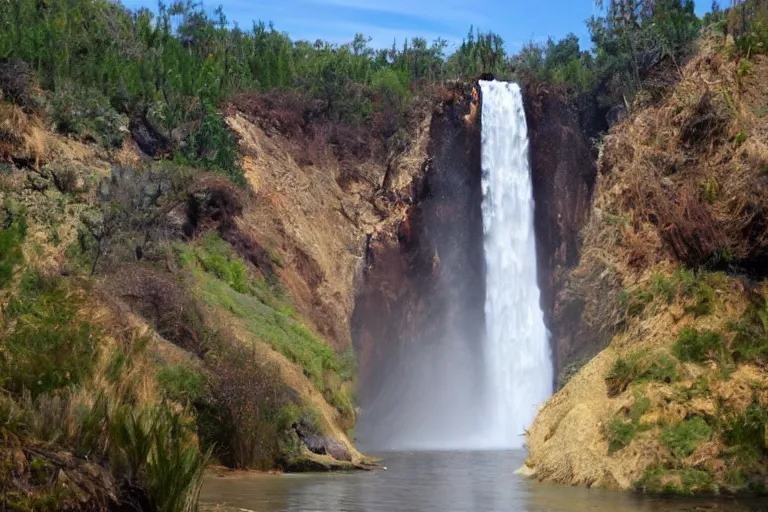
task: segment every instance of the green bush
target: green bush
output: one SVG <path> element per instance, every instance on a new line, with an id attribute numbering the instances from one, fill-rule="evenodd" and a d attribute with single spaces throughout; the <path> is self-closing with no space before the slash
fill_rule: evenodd
<path id="1" fill-rule="evenodd" d="M 672 303 L 676 294 L 676 288 L 672 281 L 668 280 L 665 275 L 659 272 L 655 272 L 651 279 L 651 289 L 654 295 L 661 298 L 668 304 Z"/>
<path id="2" fill-rule="evenodd" d="M 688 313 L 692 313 L 695 317 L 705 316 L 711 313 L 712 311 L 715 299 L 715 292 L 713 288 L 705 283 L 701 282 L 697 284 L 693 293 L 694 304 L 686 307 L 685 310 Z"/>
<path id="3" fill-rule="evenodd" d="M 768 360 L 768 307 L 764 300 L 758 305 L 749 306 L 740 320 L 728 323 L 728 330 L 735 334 L 731 347 L 732 354 L 734 361 L 749 361 L 762 363 Z"/>
<path id="4" fill-rule="evenodd" d="M 183 165 L 189 165 L 207 168 L 221 173 L 227 176 L 238 185 L 244 186 L 246 182 L 243 172 L 239 165 L 238 158 L 238 138 L 229 130 L 223 115 L 210 105 L 207 105 L 200 110 L 197 130 L 189 134 L 182 152 L 176 154 L 176 160 Z"/>
<path id="5" fill-rule="evenodd" d="M 23 215 L 13 211 L 15 210 L 6 205 L 3 225 L 0 231 L 0 288 L 4 288 L 12 281 L 15 268 L 19 265 L 23 263 L 24 259 L 22 248 L 22 244 L 26 235 L 26 221 Z"/>
<path id="6" fill-rule="evenodd" d="M 723 438 L 727 445 L 734 447 L 741 447 L 756 451 L 762 454 L 768 453 L 768 445 L 766 435 L 766 426 L 768 423 L 768 409 L 761 406 L 758 402 L 755 402 L 747 408 L 743 414 L 732 416 L 726 423 L 723 434 Z"/>
<path id="7" fill-rule="evenodd" d="M 629 445 L 639 429 L 635 423 L 625 421 L 619 418 L 615 418 L 607 425 L 605 434 L 609 442 L 609 453 L 615 452 Z"/>
<path id="8" fill-rule="evenodd" d="M 637 424 L 642 416 L 647 412 L 650 407 L 650 400 L 646 397 L 642 395 L 637 396 L 630 410 L 630 418 L 634 424 Z"/>
<path id="9" fill-rule="evenodd" d="M 679 333 L 678 338 L 672 348 L 673 354 L 682 361 L 703 362 L 712 357 L 722 359 L 725 349 L 723 339 L 721 334 L 717 332 L 707 330 L 700 332 L 694 328 L 686 327 Z"/>
<path id="10" fill-rule="evenodd" d="M 128 134 L 128 120 L 126 116 L 117 113 L 112 107 L 107 99 L 97 90 L 85 88 L 72 84 L 60 88 L 54 93 L 50 106 L 50 115 L 55 124 L 58 131 L 66 134 L 71 133 L 85 140 L 92 140 L 106 148 L 120 148 Z"/>
<path id="11" fill-rule="evenodd" d="M 152 409 L 137 412 L 127 405 L 116 406 L 110 418 L 108 429 L 110 440 L 110 461 L 114 468 L 121 468 L 129 478 L 141 485 L 157 512 L 190 512 L 196 509 L 204 470 L 210 457 L 210 451 L 202 454 L 192 441 L 192 432 L 182 416 L 173 412 L 165 405 Z"/>
<path id="12" fill-rule="evenodd" d="M 714 490 L 713 477 L 709 473 L 691 468 L 677 469 L 670 469 L 653 466 L 646 469 L 642 477 L 635 485 L 637 489 L 654 494 L 667 494 L 691 496 L 697 493 L 704 493 Z"/>
<path id="13" fill-rule="evenodd" d="M 675 425 L 665 427 L 661 434 L 660 439 L 661 443 L 677 458 L 684 458 L 691 454 L 701 443 L 709 441 L 712 437 L 713 429 L 702 417 L 696 417 L 691 419 L 685 420 Z"/>
<path id="14" fill-rule="evenodd" d="M 625 317 L 636 317 L 642 314 L 647 306 L 653 301 L 654 296 L 652 292 L 648 290 L 640 288 L 637 288 L 633 290 L 623 290 L 618 294 L 619 307 Z"/>
<path id="15" fill-rule="evenodd" d="M 659 352 L 639 351 L 626 358 L 618 358 L 615 362 L 605 379 L 608 387 L 609 396 L 616 396 L 625 390 L 633 382 L 653 381 L 670 383 L 679 380 L 677 369 L 677 362 L 666 353 Z"/>
<path id="16" fill-rule="evenodd" d="M 204 388 L 204 383 L 203 378 L 200 373 L 184 365 L 163 365 L 157 373 L 157 379 L 158 385 L 166 397 L 177 402 L 190 403 L 198 400 L 203 396 Z"/>
<path id="17" fill-rule="evenodd" d="M 1 381 L 5 388 L 18 394 L 24 389 L 30 390 L 35 396 L 68 386 L 77 385 L 91 375 L 98 355 L 97 330 L 94 326 L 78 317 L 78 308 L 80 301 L 76 293 L 68 293 L 65 280 L 45 278 L 36 272 L 28 272 L 23 278 L 20 293 L 8 302 L 2 326 L 6 334 L 0 345 L 5 349 L 0 357 Z"/>
<path id="18" fill-rule="evenodd" d="M 231 247 L 215 233 L 207 233 L 203 239 L 201 247 L 195 253 L 203 268 L 225 282 L 236 291 L 247 294 L 253 294 L 253 288 L 246 266 L 242 260 L 237 257 Z"/>

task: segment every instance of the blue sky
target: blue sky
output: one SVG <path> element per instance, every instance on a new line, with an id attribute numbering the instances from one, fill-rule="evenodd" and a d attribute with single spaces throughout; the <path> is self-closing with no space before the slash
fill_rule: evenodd
<path id="1" fill-rule="evenodd" d="M 582 46 L 589 46 L 589 35 L 584 22 L 595 13 L 594 0 L 368 0 L 220 0 L 215 2 L 205 1 L 206 8 L 212 9 L 221 3 L 231 23 L 236 21 L 243 28 L 250 28 L 253 20 L 272 21 L 279 30 L 287 32 L 293 39 L 324 40 L 339 44 L 349 42 L 356 32 L 360 32 L 372 38 L 372 47 L 389 47 L 395 38 L 400 45 L 406 37 L 421 36 L 430 42 L 440 36 L 453 45 L 459 43 L 472 25 L 483 30 L 491 30 L 503 36 L 509 51 L 516 51 L 528 40 L 543 42 L 550 36 L 558 39 L 572 31 L 581 38 Z M 141 6 L 156 7 L 156 1 L 136 0 L 123 0 L 124 4 L 133 8 Z M 697 13 L 701 15 L 708 10 L 711 4 L 710 0 L 698 0 Z"/>

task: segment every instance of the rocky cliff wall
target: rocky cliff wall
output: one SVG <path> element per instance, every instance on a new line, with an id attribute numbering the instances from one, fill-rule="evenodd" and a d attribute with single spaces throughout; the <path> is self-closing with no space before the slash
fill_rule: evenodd
<path id="1" fill-rule="evenodd" d="M 414 407 L 409 378 L 420 374 L 426 376 L 439 364 L 434 359 L 458 350 L 471 355 L 471 360 L 463 362 L 468 366 L 480 363 L 481 357 L 484 297 L 485 293 L 480 180 L 480 128 L 466 117 L 472 112 L 472 97 L 468 89 L 458 89 L 434 108 L 428 132 L 428 141 L 423 153 L 411 156 L 420 158 L 420 172 L 406 180 L 395 180 L 387 184 L 381 195 L 407 205 L 405 213 L 389 230 L 382 230 L 370 237 L 366 252 L 366 264 L 353 318 L 353 336 L 359 359 L 359 402 L 365 411 L 361 427 L 367 438 L 381 439 L 391 433 L 379 431 L 378 425 L 391 429 L 384 419 Z M 445 372 L 438 372 L 424 385 L 439 387 Z M 436 354 L 425 361 L 413 354 L 426 352 Z M 466 390 L 466 398 L 472 395 L 472 390 Z"/>
<path id="2" fill-rule="evenodd" d="M 574 312 L 563 313 L 558 305 L 557 298 L 565 283 L 569 270 L 578 265 L 581 242 L 579 234 L 589 215 L 597 175 L 596 165 L 597 153 L 591 141 L 604 128 L 601 115 L 594 102 L 585 97 L 570 102 L 560 93 L 536 86 L 528 86 L 525 91 L 525 105 L 530 144 L 531 173 L 535 206 L 534 226 L 536 235 L 539 281 L 546 324 L 551 333 L 555 369 L 558 374 L 569 358 L 586 350 L 585 340 L 573 333 Z"/>

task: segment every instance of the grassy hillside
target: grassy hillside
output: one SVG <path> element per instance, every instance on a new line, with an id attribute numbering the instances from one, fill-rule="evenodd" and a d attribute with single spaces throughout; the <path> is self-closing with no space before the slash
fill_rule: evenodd
<path id="1" fill-rule="evenodd" d="M 768 133 L 765 129 L 768 61 L 763 55 L 745 54 L 719 31 L 702 38 L 698 52 L 680 71 L 679 81 L 667 89 L 660 101 L 636 104 L 631 117 L 613 128 L 602 143 L 598 186 L 592 216 L 583 233 L 584 243 L 580 264 L 572 273 L 560 303 L 563 310 L 582 308 L 579 328 L 611 338 L 609 346 L 577 372 L 543 408 L 527 435 L 530 452 L 526 472 L 544 480 L 627 489 L 686 494 L 714 492 L 765 493 L 768 489 L 768 289 L 766 285 L 768 189 Z"/>
<path id="2" fill-rule="evenodd" d="M 203 469 L 210 463 L 253 469 L 351 468 L 365 461 L 346 438 L 346 431 L 354 428 L 354 359 L 342 343 L 319 334 L 315 324 L 296 311 L 290 285 L 286 291 L 281 247 L 270 247 L 239 221 L 258 202 L 251 188 L 234 184 L 228 177 L 173 162 L 145 158 L 130 139 L 121 148 L 105 149 L 99 144 L 48 132 L 44 112 L 27 111 L 12 103 L 0 103 L 0 201 L 3 223 L 0 233 L 0 413 L 1 505 L 12 510 L 108 510 L 121 503 L 144 509 L 178 511 L 194 509 Z"/>

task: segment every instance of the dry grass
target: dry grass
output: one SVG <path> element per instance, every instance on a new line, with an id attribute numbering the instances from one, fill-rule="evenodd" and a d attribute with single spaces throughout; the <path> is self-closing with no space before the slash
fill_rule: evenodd
<path id="1" fill-rule="evenodd" d="M 761 162 L 765 159 L 768 137 L 751 127 L 759 125 L 752 110 L 746 105 L 736 79 L 736 65 L 724 54 L 705 49 L 712 43 L 703 40 L 704 50 L 684 68 L 681 82 L 657 105 L 644 109 L 614 129 L 606 139 L 601 158 L 601 209 L 610 212 L 625 212 L 631 216 L 633 232 L 638 233 L 650 229 L 656 231 L 662 243 L 662 251 L 654 244 L 621 244 L 633 246 L 634 255 L 628 255 L 628 261 L 635 261 L 641 267 L 653 262 L 660 256 L 670 257 L 691 265 L 720 264 L 722 259 L 756 268 L 768 252 L 768 239 L 765 234 L 768 197 Z"/>
<path id="2" fill-rule="evenodd" d="M 46 136 L 36 120 L 32 119 L 18 106 L 0 102 L 0 159 L 10 160 L 14 159 L 28 161 L 37 167 L 46 154 Z"/>
<path id="3" fill-rule="evenodd" d="M 526 473 L 543 480 L 628 489 L 645 480 L 674 481 L 695 475 L 708 477 L 708 487 L 739 488 L 728 481 L 729 466 L 743 462 L 727 453 L 728 422 L 744 417 L 761 394 L 766 378 L 752 363 L 734 362 L 731 354 L 735 334 L 729 329 L 733 321 L 743 318 L 756 294 L 738 278 L 728 274 L 700 274 L 682 269 L 703 267 L 748 271 L 756 278 L 765 278 L 768 265 L 768 180 L 765 163 L 768 158 L 768 132 L 753 107 L 768 100 L 768 82 L 754 78 L 768 76 L 768 59 L 755 59 L 752 74 L 739 81 L 737 64 L 710 39 L 703 39 L 699 54 L 684 67 L 681 79 L 657 104 L 637 109 L 630 118 L 613 128 L 601 147 L 594 213 L 582 234 L 584 243 L 579 266 L 571 273 L 564 295 L 562 315 L 567 318 L 567 307 L 583 308 L 573 324 L 595 339 L 610 340 L 610 345 L 573 377 L 542 409 L 527 435 L 530 453 Z M 640 354 L 670 354 L 679 333 L 688 327 L 722 334 L 722 351 L 709 350 L 701 363 L 675 361 L 676 378 L 659 381 L 614 379 L 609 390 L 604 380 L 619 368 L 617 360 L 632 361 Z M 659 441 L 664 428 L 702 416 L 713 428 L 712 440 L 695 447 L 686 445 L 685 456 Z M 632 437 L 621 448 L 610 454 L 606 425 L 629 425 L 629 413 L 638 397 L 648 401 L 647 411 L 633 425 Z M 623 315 L 615 300 L 620 294 L 653 291 L 654 282 L 661 283 L 666 285 L 649 296 L 634 316 Z M 691 289 L 692 283 L 703 290 L 701 296 Z"/>

